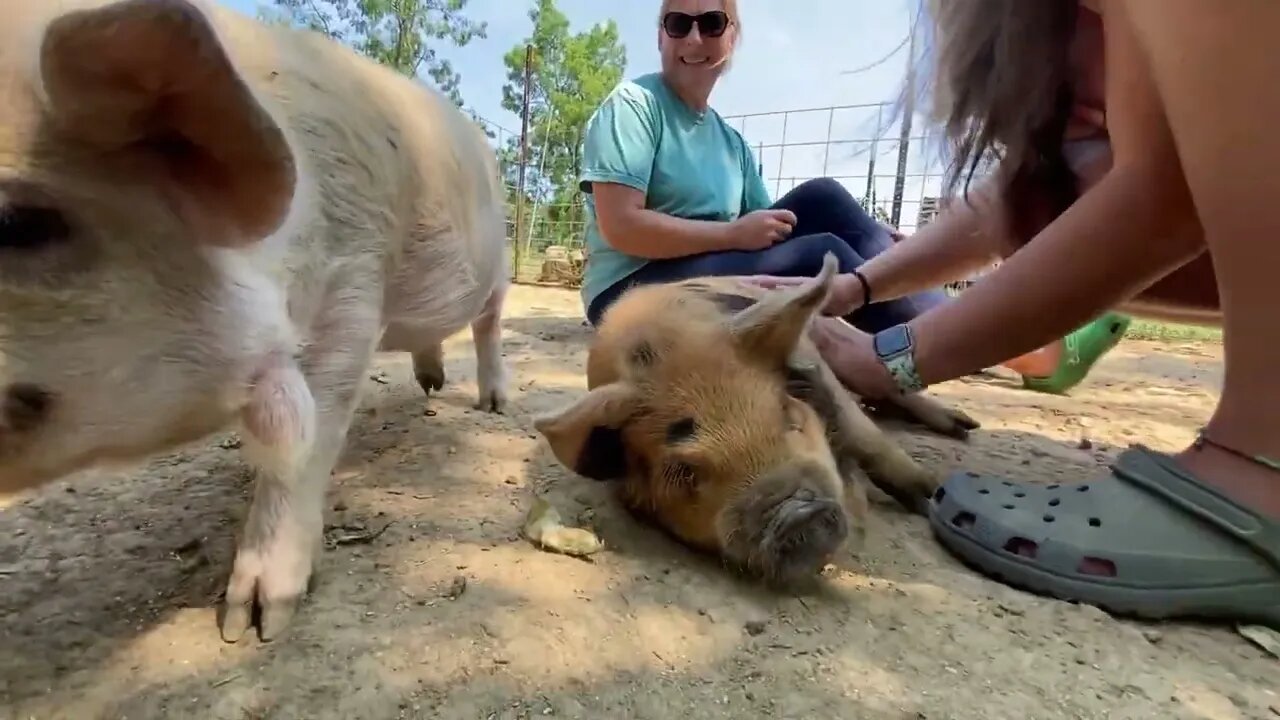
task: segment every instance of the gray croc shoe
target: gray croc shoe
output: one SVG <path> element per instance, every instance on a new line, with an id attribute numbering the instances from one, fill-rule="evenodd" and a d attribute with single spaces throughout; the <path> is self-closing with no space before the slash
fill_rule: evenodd
<path id="1" fill-rule="evenodd" d="M 1243 507 L 1203 483 L 1176 464 L 1171 457 L 1139 446 L 1121 453 L 1108 474 L 1080 484 L 1022 484 L 974 473 L 955 473 L 940 487 L 930 504 L 930 522 L 940 542 L 966 563 L 1015 587 L 1065 600 L 1095 605 L 1117 614 L 1150 618 L 1196 617 L 1260 624 L 1280 629 L 1280 523 Z"/>

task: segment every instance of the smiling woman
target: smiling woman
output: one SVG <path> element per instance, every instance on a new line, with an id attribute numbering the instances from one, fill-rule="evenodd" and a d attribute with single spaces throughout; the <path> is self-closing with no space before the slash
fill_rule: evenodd
<path id="1" fill-rule="evenodd" d="M 774 203 L 765 185 L 755 158 L 742 136 L 708 105 L 709 95 L 735 55 L 743 27 L 735 0 L 667 0 L 660 5 L 656 27 L 662 70 L 620 83 L 602 103 L 587 125 L 581 188 L 587 195 L 587 259 L 582 295 L 589 321 L 597 325 L 603 313 L 628 287 L 695 277 L 769 274 L 796 277 L 814 277 L 828 251 L 836 255 L 841 271 L 847 273 L 894 244 L 888 229 L 871 219 L 842 185 L 825 177 L 802 183 Z M 942 291 L 930 291 L 851 312 L 850 320 L 863 329 L 875 330 L 911 319 L 922 309 L 946 299 Z"/>

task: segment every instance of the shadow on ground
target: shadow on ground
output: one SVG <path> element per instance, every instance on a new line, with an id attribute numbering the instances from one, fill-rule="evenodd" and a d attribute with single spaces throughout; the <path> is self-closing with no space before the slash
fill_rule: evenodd
<path id="1" fill-rule="evenodd" d="M 529 428 L 532 415 L 557 407 L 583 391 L 584 341 L 574 294 L 516 287 L 505 342 L 513 374 L 511 405 L 503 416 L 474 410 L 474 364 L 466 338 L 447 345 L 448 386 L 428 401 L 411 381 L 407 357 L 381 357 L 332 484 L 326 514 L 328 525 L 382 531 L 367 542 L 331 548 L 320 558 L 316 584 L 287 635 L 272 643 L 223 644 L 217 635 L 213 611 L 230 565 L 234 532 L 247 506 L 249 478 L 236 453 L 214 442 L 157 460 L 135 474 L 62 483 L 0 513 L 0 702 L 15 717 L 64 718 L 613 718 L 813 717 L 818 718 L 1264 718 L 1275 698 L 1274 661 L 1222 629 L 1189 624 L 1151 625 L 1117 620 L 1091 608 L 1046 600 L 993 583 L 963 568 L 935 544 L 922 518 L 878 507 L 863 552 L 845 557 L 820 592 L 797 596 L 768 592 L 721 569 L 716 561 L 691 552 L 621 510 L 611 487 L 565 472 Z M 1125 374 L 1125 391 L 1091 384 L 1072 398 L 1046 398 L 979 381 L 952 383 L 937 392 L 985 423 L 967 444 L 896 428 L 892 431 L 916 458 L 942 471 L 960 467 L 1047 480 L 1079 477 L 1100 468 L 1136 427 L 1155 446 L 1175 447 L 1211 409 L 1192 385 L 1161 385 L 1188 392 L 1169 409 L 1169 395 L 1143 393 L 1147 378 Z M 546 496 L 569 521 L 594 526 L 607 550 L 587 561 L 538 551 L 518 533 L 533 494 Z"/>

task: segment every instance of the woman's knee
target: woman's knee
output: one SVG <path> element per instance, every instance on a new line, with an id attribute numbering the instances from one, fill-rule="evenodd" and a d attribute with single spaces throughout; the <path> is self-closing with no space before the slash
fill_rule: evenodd
<path id="1" fill-rule="evenodd" d="M 837 261 L 837 271 L 841 273 L 849 273 L 866 262 L 849 244 L 833 233 L 823 232 L 793 238 L 785 242 L 794 249 L 798 264 L 803 266 L 802 274 L 815 274 L 821 269 L 825 256 L 829 253 L 833 254 Z"/>
<path id="2" fill-rule="evenodd" d="M 861 209 L 857 201 L 844 185 L 834 179 L 827 177 L 821 177 L 804 181 L 795 187 L 789 194 L 794 194 L 802 197 L 807 201 L 820 203 L 827 205 L 834 203 L 857 205 Z"/>

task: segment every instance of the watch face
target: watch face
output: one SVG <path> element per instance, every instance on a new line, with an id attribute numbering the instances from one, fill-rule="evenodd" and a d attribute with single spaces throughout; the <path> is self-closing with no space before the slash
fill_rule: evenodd
<path id="1" fill-rule="evenodd" d="M 884 357 L 892 356 L 907 351 L 911 345 L 911 340 L 908 329 L 903 325 L 898 325 L 877 333 L 874 338 L 874 344 L 877 354 Z"/>

